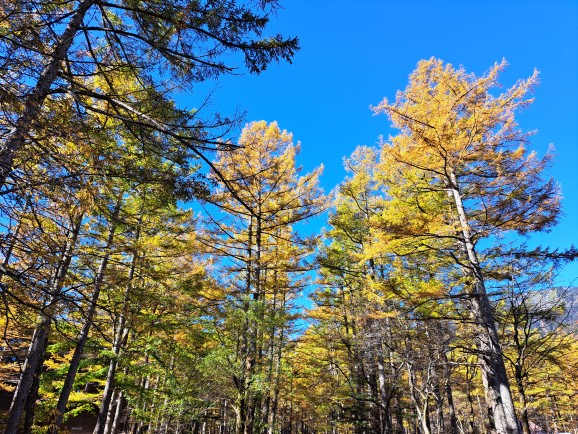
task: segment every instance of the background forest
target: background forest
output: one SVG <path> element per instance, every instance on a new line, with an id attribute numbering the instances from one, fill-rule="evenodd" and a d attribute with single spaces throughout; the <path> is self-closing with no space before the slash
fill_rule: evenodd
<path id="1" fill-rule="evenodd" d="M 574 247 L 550 246 L 545 236 L 564 218 L 561 186 L 550 176 L 555 151 L 535 152 L 531 130 L 517 124 L 522 109 L 531 109 L 538 71 L 506 87 L 500 84 L 507 62 L 488 64 L 484 73 L 476 73 L 426 55 L 394 97 L 374 96 L 372 111 L 390 134 L 374 146 L 359 146 L 342 160 L 346 175 L 324 190 L 323 167 L 302 168 L 299 138 L 273 121 L 253 121 L 233 112 L 221 115 L 209 93 L 214 83 L 241 83 L 241 71 L 265 83 L 266 68 L 282 68 L 298 58 L 299 39 L 273 32 L 269 20 L 284 13 L 276 1 L 121 0 L 39 1 L 0 2 L 0 329 L 0 424 L 6 434 L 39 432 L 252 434 L 257 433 L 400 433 L 442 434 L 578 432 L 578 292 L 566 267 L 578 254 Z M 183 95 L 207 91 L 192 109 L 183 104 Z M 323 148 L 328 161 L 341 150 Z"/>

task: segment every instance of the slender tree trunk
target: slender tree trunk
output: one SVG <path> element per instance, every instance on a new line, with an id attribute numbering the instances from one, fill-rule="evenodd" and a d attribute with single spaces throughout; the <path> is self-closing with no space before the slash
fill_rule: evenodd
<path id="1" fill-rule="evenodd" d="M 261 258 L 262 248 L 262 230 L 261 211 L 259 208 L 255 220 L 255 240 L 254 259 L 253 297 L 254 305 L 257 310 L 254 314 L 256 319 L 251 320 L 252 331 L 249 335 L 251 352 L 250 357 L 250 364 L 251 368 L 247 376 L 252 381 L 257 369 L 261 370 L 260 362 L 257 364 L 263 358 L 262 329 L 261 325 L 264 320 L 264 309 L 259 305 L 264 301 L 262 292 L 263 290 Z M 253 434 L 256 432 L 260 434 L 262 421 L 261 408 L 263 396 L 262 391 L 258 389 L 250 392 L 248 403 L 250 403 L 247 413 L 247 421 L 245 425 L 245 434 Z"/>
<path id="2" fill-rule="evenodd" d="M 81 227 L 83 215 L 80 213 L 75 218 L 61 259 L 55 271 L 55 276 L 52 280 L 49 290 L 50 296 L 49 302 L 44 312 L 40 316 L 39 322 L 34 332 L 22 373 L 12 401 L 9 414 L 4 433 L 7 434 L 15 434 L 27 399 L 31 389 L 35 375 L 45 355 L 51 323 L 51 315 L 60 301 L 62 288 L 68 271 Z"/>
<path id="3" fill-rule="evenodd" d="M 465 380 L 466 388 L 466 395 L 468 403 L 469 411 L 468 425 L 470 434 L 478 434 L 479 432 L 478 426 L 476 424 L 476 418 L 475 414 L 474 401 L 471 388 L 471 383 L 475 375 L 475 370 L 470 369 L 470 366 L 466 365 L 466 382 Z M 472 372 L 470 376 L 470 371 Z"/>
<path id="4" fill-rule="evenodd" d="M 525 389 L 523 382 L 523 378 L 521 366 L 517 365 L 515 367 L 515 379 L 518 391 L 520 406 L 521 404 L 521 418 L 523 433 L 526 434 L 530 434 L 531 432 L 530 428 L 529 421 L 526 396 Z"/>
<path id="5" fill-rule="evenodd" d="M 117 431 L 121 422 L 122 417 L 123 419 L 123 413 L 125 409 L 125 402 L 124 395 L 123 391 L 119 391 L 115 408 L 115 413 L 110 428 L 108 432 L 110 434 L 115 434 Z"/>
<path id="6" fill-rule="evenodd" d="M 445 381 L 444 387 L 447 401 L 450 421 L 450 434 L 458 434 L 459 430 L 457 418 L 454 404 L 452 388 L 451 381 L 451 375 L 449 367 L 449 363 L 446 352 L 447 348 L 442 349 L 442 359 Z"/>
<path id="7" fill-rule="evenodd" d="M 426 323 L 425 326 L 425 333 L 427 340 L 427 348 L 429 361 L 429 381 L 431 385 L 432 393 L 435 403 L 436 409 L 435 432 L 439 434 L 443 433 L 445 429 L 444 427 L 445 423 L 443 409 L 443 398 L 442 391 L 440 387 L 440 378 L 439 353 L 442 352 L 440 348 L 435 346 L 439 339 L 439 335 L 435 325 L 433 329 Z"/>
<path id="8" fill-rule="evenodd" d="M 387 383 L 385 371 L 385 365 L 383 356 L 380 351 L 377 356 L 378 379 L 380 411 L 380 420 L 381 432 L 385 434 L 391 434 L 393 430 L 392 420 L 390 411 L 391 407 L 391 396 L 387 389 Z"/>
<path id="9" fill-rule="evenodd" d="M 236 409 L 236 413 L 235 434 L 244 434 L 245 428 L 244 424 L 245 422 L 245 409 L 246 411 L 244 400 L 244 391 L 238 391 L 237 404 L 238 408 Z"/>
<path id="10" fill-rule="evenodd" d="M 222 410 L 221 415 L 222 413 L 221 419 L 221 423 L 219 431 L 219 434 L 224 434 L 229 431 L 228 430 L 227 421 L 227 400 L 225 399 L 223 403 Z"/>
<path id="11" fill-rule="evenodd" d="M 118 365 L 118 358 L 121 353 L 122 348 L 126 338 L 126 332 L 125 328 L 128 314 L 127 310 L 130 297 L 137 264 L 139 257 L 138 253 L 134 251 L 128 274 L 128 282 L 125 291 L 123 305 L 120 314 L 117 327 L 114 334 L 113 353 L 113 358 L 110 360 L 104 392 L 96 425 L 93 432 L 95 434 L 104 434 L 108 412 L 115 387 L 115 382 L 116 372 Z M 139 218 L 136 234 L 136 240 L 140 239 L 140 227 L 141 221 Z"/>
<path id="12" fill-rule="evenodd" d="M 149 412 L 150 416 L 150 421 L 147 425 L 146 432 L 156 432 L 156 424 L 158 421 L 158 413 L 159 415 L 161 405 L 158 401 L 159 396 L 158 395 L 160 379 L 159 375 L 157 374 L 152 385 L 153 394 Z M 205 419 L 204 416 L 201 425 L 201 430 L 203 430 L 205 425 L 204 423 Z M 206 409 L 203 415 L 206 416 Z M 154 417 L 155 413 L 157 414 L 157 417 Z"/>
<path id="13" fill-rule="evenodd" d="M 9 416 L 4 434 L 15 434 L 26 402 L 32 386 L 36 372 L 45 352 L 47 344 L 51 321 L 49 317 L 43 316 L 41 319 L 34 332 L 31 343 L 22 373 L 11 404 Z"/>
<path id="14" fill-rule="evenodd" d="M 118 402 L 118 398 L 120 394 L 119 390 L 115 388 L 113 392 L 106 416 L 106 420 L 103 433 L 106 434 L 110 434 L 113 421 L 116 410 L 116 406 Z"/>
<path id="15" fill-rule="evenodd" d="M 116 223 L 120 211 L 121 201 L 121 197 L 119 197 L 113 214 L 110 219 L 109 227 L 109 231 L 106 243 L 103 249 L 105 254 L 101 260 L 95 279 L 93 292 L 89 303 L 88 310 L 85 315 L 85 321 L 78 337 L 77 342 L 63 386 L 60 393 L 56 409 L 56 419 L 49 429 L 47 434 L 56 434 L 60 428 L 66 408 L 74 383 L 82 357 L 84 354 L 84 348 L 87 341 L 95 313 L 102 285 L 110 256 L 110 249 L 112 245 L 116 228 Z"/>
<path id="16" fill-rule="evenodd" d="M 73 15 L 50 56 L 49 61 L 42 72 L 35 86 L 25 101 L 22 115 L 18 119 L 8 134 L 5 142 L 0 148 L 0 188 L 4 186 L 7 178 L 12 172 L 15 157 L 23 147 L 27 136 L 32 128 L 33 121 L 39 117 L 45 100 L 49 93 L 50 89 L 60 70 L 61 64 L 66 58 L 67 53 L 71 46 L 75 35 L 81 27 L 83 19 L 95 0 L 82 0 L 78 4 Z"/>
<path id="17" fill-rule="evenodd" d="M 281 366 L 281 361 L 283 348 L 284 334 L 284 327 L 282 326 L 280 330 L 278 350 L 275 362 L 275 375 L 273 395 L 268 421 L 267 434 L 273 434 L 277 416 L 280 388 Z M 283 299 L 281 313 L 285 313 L 286 303 L 286 297 L 283 293 Z"/>
<path id="18" fill-rule="evenodd" d="M 467 269 L 474 281 L 471 296 L 471 311 L 478 328 L 478 340 L 479 358 L 487 402 L 492 412 L 496 430 L 498 434 L 519 434 L 519 428 L 511 395 L 510 388 L 493 313 L 486 291 L 484 278 L 472 239 L 471 232 L 465 209 L 455 176 L 452 172 L 450 176 L 451 182 L 451 193 L 453 197 L 460 223 L 464 246 L 469 264 Z"/>
<path id="19" fill-rule="evenodd" d="M 414 405 L 414 409 L 423 434 L 430 434 L 429 411 L 429 401 L 427 396 L 425 396 L 420 399 L 417 388 L 414 369 L 411 363 L 406 362 L 406 366 L 408 374 L 408 384 L 410 389 L 411 397 Z"/>
<path id="20" fill-rule="evenodd" d="M 23 434 L 30 434 L 32 430 L 34 419 L 36 403 L 39 395 L 40 378 L 42 374 L 43 364 L 46 358 L 46 351 L 44 351 L 41 359 L 38 364 L 34 377 L 30 392 L 27 397 L 24 410 L 25 412 L 24 425 L 23 430 Z M 48 340 L 44 344 L 44 348 L 47 348 L 48 344 Z"/>
<path id="21" fill-rule="evenodd" d="M 250 317 L 251 315 L 251 302 L 249 298 L 252 286 L 253 252 L 253 217 L 250 217 L 247 235 L 247 242 L 246 251 L 247 257 L 245 275 L 245 296 L 242 302 L 245 316 L 240 334 L 238 349 L 238 360 L 241 365 L 241 373 L 239 377 L 234 377 L 234 382 L 237 390 L 236 407 L 236 419 L 235 430 L 236 434 L 246 434 L 246 428 L 249 396 L 250 374 L 252 371 L 251 342 L 250 335 L 252 328 Z"/>

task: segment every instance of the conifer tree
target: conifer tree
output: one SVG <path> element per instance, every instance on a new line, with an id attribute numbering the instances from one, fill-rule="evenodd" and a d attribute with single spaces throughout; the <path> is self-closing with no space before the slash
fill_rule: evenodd
<path id="1" fill-rule="evenodd" d="M 292 134 L 279 129 L 278 124 L 262 121 L 249 124 L 244 128 L 238 143 L 239 148 L 236 152 L 221 151 L 213 164 L 229 185 L 229 189 L 222 189 L 208 199 L 221 210 L 221 217 L 212 216 L 211 232 L 207 233 L 208 252 L 223 257 L 222 271 L 216 280 L 227 293 L 221 319 L 227 331 L 225 335 L 230 354 L 231 376 L 237 394 L 235 401 L 237 418 L 236 429 L 238 434 L 247 434 L 263 430 L 275 423 L 281 357 L 289 334 L 291 320 L 290 305 L 302 287 L 301 274 L 308 269 L 304 259 L 313 249 L 312 241 L 299 237 L 293 225 L 316 215 L 324 206 L 324 198 L 317 184 L 321 168 L 299 177 L 300 168 L 294 164 L 300 146 L 292 144 Z M 262 383 L 263 377 L 273 381 L 272 385 Z"/>
<path id="2" fill-rule="evenodd" d="M 498 85 L 498 75 L 506 66 L 505 62 L 495 65 L 481 78 L 433 58 L 418 64 L 405 91 L 397 93 L 395 103 L 384 99 L 374 110 L 388 115 L 400 133 L 383 146 L 381 162 L 381 178 L 386 185 L 396 186 L 389 191 L 390 196 L 421 218 L 419 224 L 412 224 L 411 230 L 403 232 L 398 245 L 405 244 L 405 252 L 433 250 L 454 261 L 463 274 L 462 295 L 467 296 L 471 316 L 477 328 L 476 342 L 488 404 L 496 431 L 501 434 L 519 432 L 494 315 L 487 288 L 489 278 L 485 269 L 483 252 L 478 243 L 481 239 L 492 239 L 511 231 L 524 234 L 548 229 L 554 224 L 559 213 L 559 192 L 554 180 L 542 181 L 542 173 L 550 158 L 538 159 L 535 153 L 525 149 L 529 134 L 519 131 L 515 121 L 515 112 L 532 102 L 527 95 L 537 82 L 537 73 L 496 97 L 490 91 Z M 392 227 L 393 208 L 388 216 L 385 212 L 380 226 L 386 231 Z M 430 204 L 433 199 L 437 204 L 434 209 Z"/>
<path id="3" fill-rule="evenodd" d="M 2 141 L 0 147 L 0 188 L 22 184 L 21 174 L 16 171 L 25 159 L 23 151 L 41 148 L 44 134 L 36 132 L 51 114 L 45 105 L 50 98 L 72 99 L 82 113 L 98 113 L 117 118 L 143 142 L 158 149 L 165 138 L 177 139 L 198 154 L 216 144 L 215 140 L 231 123 L 230 119 L 217 117 L 201 119 L 196 111 L 167 109 L 166 103 L 177 90 L 190 89 L 194 83 L 236 71 L 239 65 L 224 60 L 223 53 L 239 53 L 250 73 L 261 73 L 271 61 L 289 60 L 298 48 L 297 38 L 265 37 L 263 33 L 270 16 L 278 8 L 277 1 L 246 2 L 233 0 L 144 2 L 89 0 L 65 2 L 27 0 L 3 3 L 0 7 L 0 61 L 5 66 L 0 73 L 0 124 Z M 119 76 L 134 84 L 131 88 L 123 86 Z"/>

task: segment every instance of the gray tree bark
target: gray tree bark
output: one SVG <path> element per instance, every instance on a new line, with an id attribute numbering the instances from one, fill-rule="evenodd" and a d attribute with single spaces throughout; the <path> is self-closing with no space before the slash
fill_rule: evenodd
<path id="1" fill-rule="evenodd" d="M 138 254 L 136 251 L 133 255 L 128 275 L 128 279 L 123 306 L 114 335 L 113 349 L 113 357 L 110 361 L 104 392 L 96 425 L 92 434 L 104 434 L 106 426 L 108 412 L 110 407 L 115 386 L 116 373 L 118 365 L 118 357 L 121 353 L 127 335 L 126 330 L 127 312 L 125 311 L 128 305 L 138 260 Z M 137 239 L 139 238 L 138 234 L 140 227 L 137 231 Z"/>
<path id="2" fill-rule="evenodd" d="M 110 249 L 112 245 L 116 228 L 116 223 L 120 211 L 121 199 L 119 198 L 113 214 L 110 219 L 109 225 L 109 231 L 106 243 L 103 249 L 105 254 L 102 258 L 95 278 L 93 291 L 85 318 L 85 322 L 79 334 L 76 345 L 59 398 L 57 405 L 56 419 L 49 429 L 47 434 L 55 434 L 59 431 L 74 382 L 77 373 L 92 324 L 105 274 L 110 256 Z"/>
<path id="3" fill-rule="evenodd" d="M 478 329 L 477 335 L 480 366 L 482 373 L 482 378 L 488 404 L 493 414 L 496 432 L 500 434 L 519 434 L 520 432 L 511 395 L 510 388 L 493 313 L 491 305 L 486 291 L 484 277 L 472 239 L 471 231 L 468 219 L 455 175 L 451 172 L 450 176 L 451 184 L 449 188 L 454 201 L 459 220 L 464 249 L 467 255 L 468 264 L 467 271 L 474 281 L 471 293 L 471 313 Z"/>
<path id="4" fill-rule="evenodd" d="M 46 308 L 40 316 L 38 324 L 34 332 L 21 376 L 12 401 L 4 433 L 7 434 L 16 434 L 25 404 L 31 390 L 35 375 L 43 358 L 46 351 L 52 318 L 51 315 L 61 298 L 61 292 L 71 261 L 81 227 L 83 214 L 79 214 L 76 218 L 74 222 L 60 262 L 55 270 L 55 274 L 49 289 L 51 295 Z"/>

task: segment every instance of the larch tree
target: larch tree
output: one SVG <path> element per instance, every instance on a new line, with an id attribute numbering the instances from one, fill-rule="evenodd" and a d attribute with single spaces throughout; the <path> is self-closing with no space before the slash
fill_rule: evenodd
<path id="1" fill-rule="evenodd" d="M 230 353 L 231 376 L 237 393 L 235 401 L 237 417 L 236 428 L 238 434 L 266 431 L 275 423 L 281 359 L 289 334 L 292 316 L 289 308 L 303 287 L 302 274 L 309 268 L 304 259 L 314 248 L 313 240 L 301 238 L 295 229 L 295 224 L 319 213 L 325 207 L 325 199 L 318 186 L 319 168 L 311 173 L 300 176 L 301 168 L 294 164 L 300 146 L 292 144 L 292 135 L 275 124 L 261 121 L 249 124 L 243 129 L 236 153 L 225 150 L 219 153 L 214 165 L 229 185 L 229 189 L 223 189 L 207 198 L 222 211 L 221 218 L 211 216 L 212 223 L 206 237 L 208 253 L 222 259 L 219 283 L 228 293 L 224 302 L 220 327 L 225 329 Z M 265 377 L 271 384 L 262 384 Z"/>
<path id="2" fill-rule="evenodd" d="M 0 206 L 4 215 L 10 216 L 6 230 L 11 244 L 10 252 L 4 249 L 2 274 L 7 274 L 2 293 L 8 296 L 12 304 L 26 304 L 28 300 L 15 292 L 26 282 L 28 297 L 44 298 L 34 292 L 43 291 L 49 296 L 51 314 L 46 315 L 44 304 L 31 302 L 40 311 L 46 335 L 53 324 L 58 326 L 70 320 L 71 312 L 77 312 L 85 322 L 77 337 L 74 356 L 58 404 L 58 415 L 54 423 L 55 430 L 61 422 L 99 302 L 99 298 L 119 224 L 119 214 L 131 184 L 156 189 L 155 195 L 170 204 L 179 199 L 189 200 L 198 193 L 199 184 L 194 179 L 197 166 L 190 165 L 185 154 L 172 142 L 166 141 L 163 155 L 153 151 L 135 138 L 122 122 L 103 116 L 96 116 L 81 123 L 70 101 L 49 101 L 51 108 L 59 104 L 51 118 L 55 134 L 50 130 L 43 130 L 50 137 L 43 140 L 43 145 L 54 158 L 47 161 L 39 153 L 28 157 L 25 165 L 28 185 L 1 196 L 4 201 Z M 41 277 L 34 269 L 46 269 L 41 264 L 54 262 L 53 256 L 65 247 L 51 247 L 68 225 L 62 222 L 73 211 L 77 212 L 77 234 L 71 246 L 71 265 L 61 269 L 60 288 L 56 293 L 49 278 Z M 25 373 L 22 377 L 10 412 L 8 428 L 12 430 L 18 423 L 27 401 L 36 402 L 31 378 L 42 369 L 41 356 L 45 353 L 47 342 L 31 346 L 27 359 Z M 94 234 L 86 232 L 100 216 L 108 220 L 100 247 L 92 251 L 88 244 L 99 244 Z M 91 266 L 102 252 L 101 266 Z M 38 332 L 33 341 L 46 341 Z M 86 294 L 87 288 L 95 288 L 92 294 Z M 95 287 L 87 283 L 94 277 Z M 101 154 L 95 153 L 96 149 L 106 150 Z M 97 269 L 96 275 L 92 276 L 92 268 Z M 28 252 L 24 257 L 18 252 Z M 100 130 L 97 134 L 90 127 Z"/>
<path id="3" fill-rule="evenodd" d="M 194 83 L 237 71 L 242 63 L 252 73 L 261 73 L 271 61 L 290 60 L 299 45 L 297 39 L 279 35 L 265 37 L 263 33 L 271 15 L 280 6 L 273 0 L 256 2 L 227 0 L 211 1 L 128 1 L 80 0 L 72 2 L 40 1 L 2 2 L 0 6 L 0 62 L 3 66 L 0 76 L 1 91 L 0 100 L 0 187 L 9 190 L 23 182 L 19 168 L 26 156 L 24 151 L 42 149 L 43 134 L 37 132 L 38 128 L 50 115 L 45 103 L 53 98 L 71 98 L 82 113 L 102 113 L 120 120 L 142 141 L 155 149 L 160 147 L 163 140 L 170 137 L 199 154 L 205 149 L 215 147 L 215 139 L 230 127 L 232 120 L 218 116 L 201 119 L 197 110 L 166 110 L 165 102 L 173 98 L 175 92 L 191 88 Z M 137 84 L 130 89 L 120 86 L 116 77 L 120 75 Z M 102 108 L 97 101 L 105 103 L 107 108 Z"/>
<path id="4" fill-rule="evenodd" d="M 406 89 L 398 93 L 394 102 L 384 99 L 373 111 L 387 115 L 400 132 L 383 145 L 381 160 L 381 179 L 386 184 L 394 180 L 396 188 L 389 191 L 391 198 L 399 198 L 418 214 L 427 214 L 428 207 L 421 205 L 431 200 L 433 192 L 439 208 L 437 218 L 424 218 L 419 226 L 405 236 L 406 244 L 417 250 L 433 249 L 452 259 L 463 275 L 461 295 L 467 298 L 470 315 L 476 327 L 476 342 L 486 396 L 495 429 L 499 434 L 518 433 L 520 429 L 516 416 L 487 284 L 483 252 L 479 240 L 493 240 L 509 232 L 525 234 L 549 229 L 554 223 L 560 210 L 559 189 L 553 180 L 543 181 L 542 173 L 550 159 L 550 154 L 543 159 L 525 149 L 529 134 L 518 130 L 514 112 L 531 104 L 528 94 L 537 83 L 537 73 L 495 97 L 491 90 L 498 85 L 498 76 L 506 65 L 505 61 L 495 65 L 481 78 L 434 58 L 418 63 Z M 379 229 L 387 231 L 388 223 L 386 216 Z"/>
<path id="5" fill-rule="evenodd" d="M 68 191 L 69 197 L 43 198 L 43 209 L 37 206 L 29 210 L 28 216 L 23 216 L 22 223 L 28 223 L 20 229 L 18 245 L 20 252 L 27 252 L 27 257 L 12 254 L 10 272 L 15 273 L 20 267 L 28 267 L 22 273 L 25 277 L 6 282 L 3 291 L 15 303 L 28 303 L 38 310 L 38 319 L 10 409 L 10 416 L 7 421 L 6 432 L 15 432 L 21 415 L 30 396 L 35 378 L 39 375 L 45 355 L 53 321 L 64 315 L 63 303 L 67 296 L 67 287 L 70 283 L 68 276 L 78 250 L 79 241 L 83 227 L 82 221 L 86 208 L 86 203 L 81 206 L 73 195 L 82 193 L 78 191 Z M 24 284 L 23 292 L 19 287 Z"/>
<path id="6" fill-rule="evenodd" d="M 375 282 L 383 277 L 387 260 L 372 246 L 375 238 L 370 229 L 371 219 L 381 211 L 382 196 L 376 189 L 375 172 L 379 154 L 376 149 L 359 146 L 350 158 L 344 159 L 344 165 L 350 176 L 339 186 L 334 203 L 335 209 L 329 219 L 330 228 L 325 234 L 327 245 L 322 248 L 317 260 L 320 266 L 318 289 L 313 296 L 317 307 L 310 312 L 311 318 L 318 322 L 335 350 L 340 349 L 347 356 L 343 362 L 331 361 L 334 366 L 339 366 L 338 372 L 347 379 L 343 383 L 349 386 L 348 394 L 352 404 L 333 409 L 333 416 L 342 413 L 339 418 L 352 424 L 354 432 L 361 433 L 368 429 L 378 432 L 391 432 L 391 402 L 393 398 L 388 366 L 384 360 L 390 360 L 388 349 L 383 343 L 392 339 L 388 329 L 390 305 L 386 303 Z"/>

